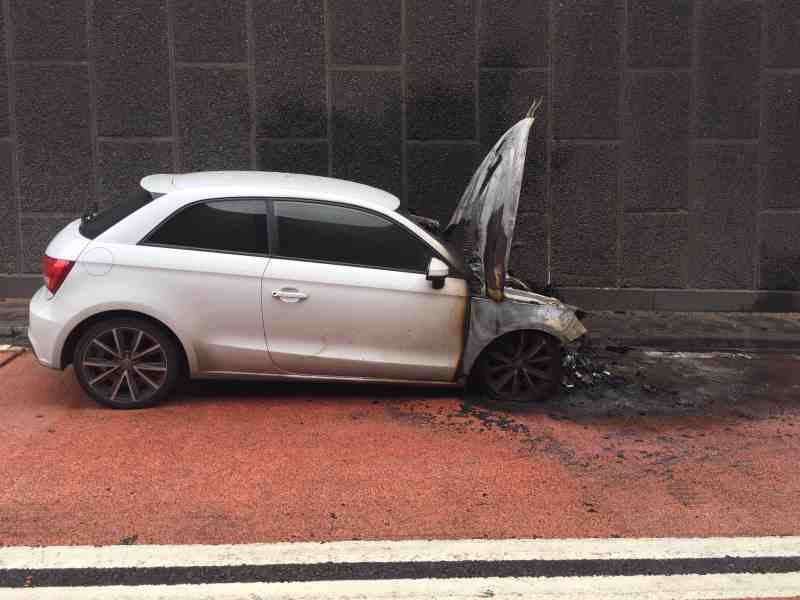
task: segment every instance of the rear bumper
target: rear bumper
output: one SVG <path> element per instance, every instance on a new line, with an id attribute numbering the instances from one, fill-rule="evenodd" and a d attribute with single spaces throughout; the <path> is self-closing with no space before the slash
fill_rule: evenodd
<path id="1" fill-rule="evenodd" d="M 63 328 L 62 322 L 55 315 L 55 304 L 46 288 L 42 286 L 35 294 L 31 300 L 29 307 L 29 319 L 28 336 L 35 354 L 40 364 L 53 369 L 61 369 L 61 348 L 63 344 L 62 334 Z"/>

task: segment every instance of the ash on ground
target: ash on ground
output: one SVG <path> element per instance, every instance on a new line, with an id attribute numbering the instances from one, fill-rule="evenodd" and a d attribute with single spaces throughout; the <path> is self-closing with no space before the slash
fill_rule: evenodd
<path id="1" fill-rule="evenodd" d="M 651 351 L 612 345 L 593 345 L 589 342 L 565 352 L 563 365 L 564 371 L 561 392 L 545 403 L 547 410 L 568 417 L 609 417 L 706 414 L 717 411 L 727 405 L 726 410 L 753 400 L 751 396 L 731 387 L 730 383 L 747 361 L 743 355 L 680 353 Z"/>
<path id="2" fill-rule="evenodd" d="M 579 346 L 565 351 L 562 364 L 563 368 L 562 391 L 567 394 L 577 390 L 582 390 L 602 385 L 614 387 L 625 385 L 628 381 L 624 376 L 613 371 L 616 365 L 611 365 L 589 347 L 585 346 Z M 628 349 L 619 348 L 619 352 L 623 354 L 627 353 Z"/>

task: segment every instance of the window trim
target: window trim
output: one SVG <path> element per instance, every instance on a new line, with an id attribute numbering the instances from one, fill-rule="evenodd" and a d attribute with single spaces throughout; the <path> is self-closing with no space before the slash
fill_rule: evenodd
<path id="1" fill-rule="evenodd" d="M 164 218 L 149 231 L 136 245 L 171 249 L 196 251 L 230 255 L 264 257 L 269 257 L 271 244 L 269 237 L 270 230 L 269 223 L 271 204 L 268 197 L 257 197 L 243 196 L 241 197 L 223 197 L 197 200 L 186 204 L 178 208 Z M 231 202 L 233 201 L 252 201 L 263 202 L 265 205 L 265 214 L 267 222 L 267 248 L 265 253 L 256 253 L 227 250 L 213 249 L 209 248 L 179 245 L 153 243 L 148 240 L 166 223 L 188 209 L 200 204 L 211 204 L 221 202 Z"/>
<path id="2" fill-rule="evenodd" d="M 274 204 L 276 202 L 299 202 L 313 204 L 320 204 L 339 207 L 354 210 L 359 210 L 387 220 L 394 225 L 400 228 L 430 251 L 432 257 L 438 258 L 448 265 L 451 273 L 447 276 L 465 280 L 463 275 L 443 256 L 424 239 L 415 232 L 385 213 L 366 207 L 340 202 L 309 198 L 285 197 L 267 197 L 268 207 L 267 211 L 269 231 L 268 240 L 270 257 L 285 260 L 350 267 L 371 269 L 427 275 L 427 267 L 422 270 L 411 270 L 334 261 L 302 258 L 281 255 L 277 251 L 276 246 L 279 241 L 278 227 Z"/>

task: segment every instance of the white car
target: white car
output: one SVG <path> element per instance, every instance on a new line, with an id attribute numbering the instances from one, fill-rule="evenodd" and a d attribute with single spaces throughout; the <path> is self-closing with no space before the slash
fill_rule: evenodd
<path id="1" fill-rule="evenodd" d="M 473 380 L 492 399 L 506 401 L 538 400 L 558 389 L 561 375 L 561 347 L 586 333 L 574 308 L 551 298 L 507 285 L 507 263 L 525 160 L 525 150 L 533 116 L 527 116 L 504 135 L 477 170 L 443 235 L 433 233 L 427 221 L 402 211 L 397 196 L 357 183 L 306 175 L 260 172 L 216 172 L 150 175 L 140 182 L 147 193 L 70 223 L 49 243 L 43 262 L 45 284 L 31 299 L 29 337 L 40 364 L 59 370 L 72 364 L 80 384 L 94 400 L 117 409 L 151 406 L 166 398 L 180 378 L 252 378 L 460 385 Z M 461 230 L 466 256 L 446 239 Z"/>

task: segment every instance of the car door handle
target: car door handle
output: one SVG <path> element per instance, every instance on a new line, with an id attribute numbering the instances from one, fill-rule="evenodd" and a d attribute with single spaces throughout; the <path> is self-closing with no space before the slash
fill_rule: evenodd
<path id="1" fill-rule="evenodd" d="M 307 294 L 293 288 L 280 288 L 282 289 L 273 290 L 272 294 L 273 298 L 276 298 L 284 302 L 290 303 L 294 303 L 302 301 L 308 298 Z"/>

